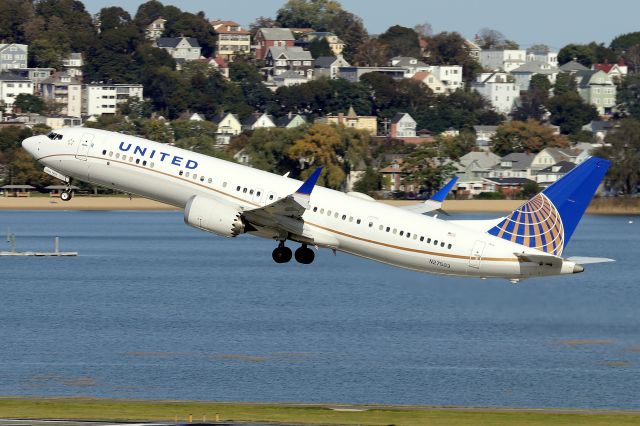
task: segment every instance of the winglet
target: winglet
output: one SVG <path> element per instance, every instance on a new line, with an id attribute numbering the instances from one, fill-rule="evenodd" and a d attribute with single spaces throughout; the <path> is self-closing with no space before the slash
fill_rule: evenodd
<path id="1" fill-rule="evenodd" d="M 454 176 L 451 180 L 430 198 L 430 200 L 436 201 L 442 203 L 446 198 L 448 194 L 451 190 L 457 181 L 458 180 L 458 176 Z"/>
<path id="2" fill-rule="evenodd" d="M 320 176 L 322 171 L 322 167 L 318 167 L 307 179 L 300 187 L 296 192 L 297 194 L 310 195 L 317 181 Z"/>

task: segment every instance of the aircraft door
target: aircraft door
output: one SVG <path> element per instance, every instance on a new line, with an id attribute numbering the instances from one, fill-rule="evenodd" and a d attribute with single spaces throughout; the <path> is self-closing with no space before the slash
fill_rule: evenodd
<path id="1" fill-rule="evenodd" d="M 478 240 L 474 243 L 469 260 L 469 267 L 473 268 L 478 269 L 480 268 L 480 264 L 486 244 L 485 242 Z"/>
<path id="2" fill-rule="evenodd" d="M 86 133 L 82 135 L 79 143 L 78 148 L 76 155 L 76 158 L 83 161 L 87 161 L 87 155 L 90 149 L 93 145 L 93 140 L 94 134 Z"/>

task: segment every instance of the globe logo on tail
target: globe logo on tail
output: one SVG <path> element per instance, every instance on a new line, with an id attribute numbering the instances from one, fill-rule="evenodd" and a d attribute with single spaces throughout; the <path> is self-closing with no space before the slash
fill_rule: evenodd
<path id="1" fill-rule="evenodd" d="M 490 234 L 506 240 L 558 256 L 562 254 L 564 243 L 564 230 L 561 217 L 556 207 L 544 194 L 540 193 L 514 211 L 500 223 L 488 231 Z"/>

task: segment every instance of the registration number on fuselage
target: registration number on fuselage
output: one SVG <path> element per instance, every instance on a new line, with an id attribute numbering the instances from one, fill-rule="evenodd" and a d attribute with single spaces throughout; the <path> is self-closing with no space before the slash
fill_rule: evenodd
<path id="1" fill-rule="evenodd" d="M 438 266 L 437 267 L 450 269 L 451 267 L 449 263 L 443 262 L 438 260 L 430 259 L 429 258 L 429 263 L 434 266 Z"/>

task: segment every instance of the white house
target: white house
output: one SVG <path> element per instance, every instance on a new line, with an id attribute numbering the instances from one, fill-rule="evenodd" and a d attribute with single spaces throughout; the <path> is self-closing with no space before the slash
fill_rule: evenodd
<path id="1" fill-rule="evenodd" d="M 547 64 L 552 67 L 558 67 L 558 52 L 545 52 L 547 53 L 540 52 L 527 52 L 526 61 L 529 62 L 542 62 Z"/>
<path id="2" fill-rule="evenodd" d="M 67 72 L 59 72 L 54 74 L 42 82 L 40 86 L 40 91 L 45 101 L 53 102 L 61 105 L 60 114 L 72 117 L 81 117 L 82 113 L 82 83 L 78 77 L 71 75 Z"/>
<path id="3" fill-rule="evenodd" d="M 166 18 L 158 17 L 145 28 L 145 37 L 149 40 L 155 40 L 161 37 L 165 29 Z"/>
<path id="4" fill-rule="evenodd" d="M 497 126 L 493 125 L 477 125 L 473 127 L 476 134 L 476 146 L 483 151 L 489 151 L 491 139 L 497 132 Z"/>
<path id="5" fill-rule="evenodd" d="M 489 173 L 489 178 L 521 178 L 532 179 L 532 169 L 531 165 L 536 155 L 529 153 L 510 153 L 500 159 L 500 163 L 494 166 Z"/>
<path id="6" fill-rule="evenodd" d="M 78 52 L 72 52 L 67 57 L 63 58 L 62 62 L 62 66 L 66 71 L 69 76 L 78 76 L 78 77 L 82 76 L 82 68 L 84 64 L 82 53 Z"/>
<path id="7" fill-rule="evenodd" d="M 456 195 L 467 197 L 474 196 L 489 190 L 487 184 L 483 179 L 489 176 L 491 169 L 495 166 L 500 163 L 500 157 L 490 151 L 478 152 L 474 151 L 466 154 L 459 159 L 456 175 L 458 176 L 459 180 L 456 187 L 458 191 Z"/>
<path id="8" fill-rule="evenodd" d="M 140 84 L 112 84 L 92 83 L 83 86 L 83 113 L 90 116 L 99 116 L 103 114 L 115 114 L 117 110 L 118 105 L 125 103 L 130 99 L 136 99 L 139 101 L 143 101 L 143 86 Z"/>
<path id="9" fill-rule="evenodd" d="M 273 81 L 276 87 L 286 87 L 305 83 L 309 81 L 306 75 L 302 75 L 292 70 L 288 70 L 273 77 Z"/>
<path id="10" fill-rule="evenodd" d="M 429 66 L 427 71 L 431 73 L 439 80 L 443 83 L 446 92 L 451 92 L 464 87 L 463 78 L 463 67 L 458 65 L 441 65 L 437 66 Z"/>
<path id="11" fill-rule="evenodd" d="M 405 57 L 399 56 L 391 58 L 391 66 L 406 69 L 405 78 L 409 78 L 413 77 L 416 73 L 429 71 L 430 67 L 425 63 L 415 58 L 411 57 Z"/>
<path id="12" fill-rule="evenodd" d="M 529 89 L 531 78 L 536 74 L 540 74 L 545 75 L 551 84 L 555 84 L 556 78 L 559 71 L 557 67 L 549 65 L 548 63 L 540 61 L 530 61 L 511 71 L 511 75 L 515 78 L 515 82 L 519 86 L 520 90 L 525 91 Z"/>
<path id="13" fill-rule="evenodd" d="M 525 50 L 513 49 L 489 49 L 480 51 L 479 57 L 479 61 L 483 68 L 487 70 L 498 70 L 508 72 L 524 64 L 527 59 L 527 54 Z"/>
<path id="14" fill-rule="evenodd" d="M 282 128 L 293 128 L 301 126 L 307 124 L 306 119 L 302 115 L 298 114 L 294 114 L 290 112 L 290 113 L 276 120 L 277 127 Z"/>
<path id="15" fill-rule="evenodd" d="M 211 24 L 217 37 L 215 47 L 215 55 L 224 57 L 227 60 L 232 61 L 237 54 L 242 54 L 249 55 L 251 46 L 251 39 L 250 32 L 245 30 L 235 21 L 214 20 Z"/>
<path id="16" fill-rule="evenodd" d="M 173 38 L 165 37 L 160 37 L 155 42 L 156 47 L 166 50 L 176 61 L 179 67 L 182 63 L 196 60 L 200 58 L 201 54 L 201 47 L 199 44 L 197 39 L 190 37 L 177 37 Z"/>
<path id="17" fill-rule="evenodd" d="M 215 116 L 212 121 L 217 125 L 217 132 L 216 142 L 219 144 L 229 144 L 231 136 L 239 135 L 242 130 L 242 125 L 237 115 L 230 113 L 222 113 Z"/>
<path id="18" fill-rule="evenodd" d="M 260 128 L 272 128 L 276 126 L 271 117 L 265 113 L 254 113 L 242 121 L 242 126 L 243 130 L 254 130 Z"/>
<path id="19" fill-rule="evenodd" d="M 580 151 L 575 149 L 567 148 L 546 148 L 535 155 L 531 163 L 531 170 L 536 171 L 549 167 L 562 161 L 567 161 L 573 163 L 575 163 Z"/>
<path id="20" fill-rule="evenodd" d="M 351 65 L 346 61 L 342 55 L 338 55 L 336 56 L 324 56 L 314 59 L 313 79 L 326 78 L 334 79 L 338 78 L 339 68 L 342 67 L 350 67 Z"/>
<path id="21" fill-rule="evenodd" d="M 13 105 L 17 96 L 21 94 L 27 94 L 34 95 L 34 84 L 28 78 L 9 73 L 0 73 L 0 102 L 6 106 L 6 112 L 13 112 Z"/>
<path id="22" fill-rule="evenodd" d="M 393 138 L 401 138 L 416 137 L 416 132 L 417 122 L 412 118 L 410 114 L 406 113 L 396 113 L 391 121 L 390 130 L 389 136 Z"/>
<path id="23" fill-rule="evenodd" d="M 429 72 L 423 72 L 418 72 L 411 78 L 414 80 L 419 81 L 425 84 L 433 93 L 438 94 L 442 94 L 446 93 L 446 88 L 443 82 L 439 79 L 433 74 Z"/>
<path id="24" fill-rule="evenodd" d="M 515 82 L 514 77 L 506 73 L 500 72 L 495 72 L 491 73 L 483 73 L 478 76 L 475 82 L 471 83 L 471 87 L 478 92 L 489 101 L 495 110 L 501 113 L 508 114 L 512 111 L 519 96 L 520 88 Z"/>

